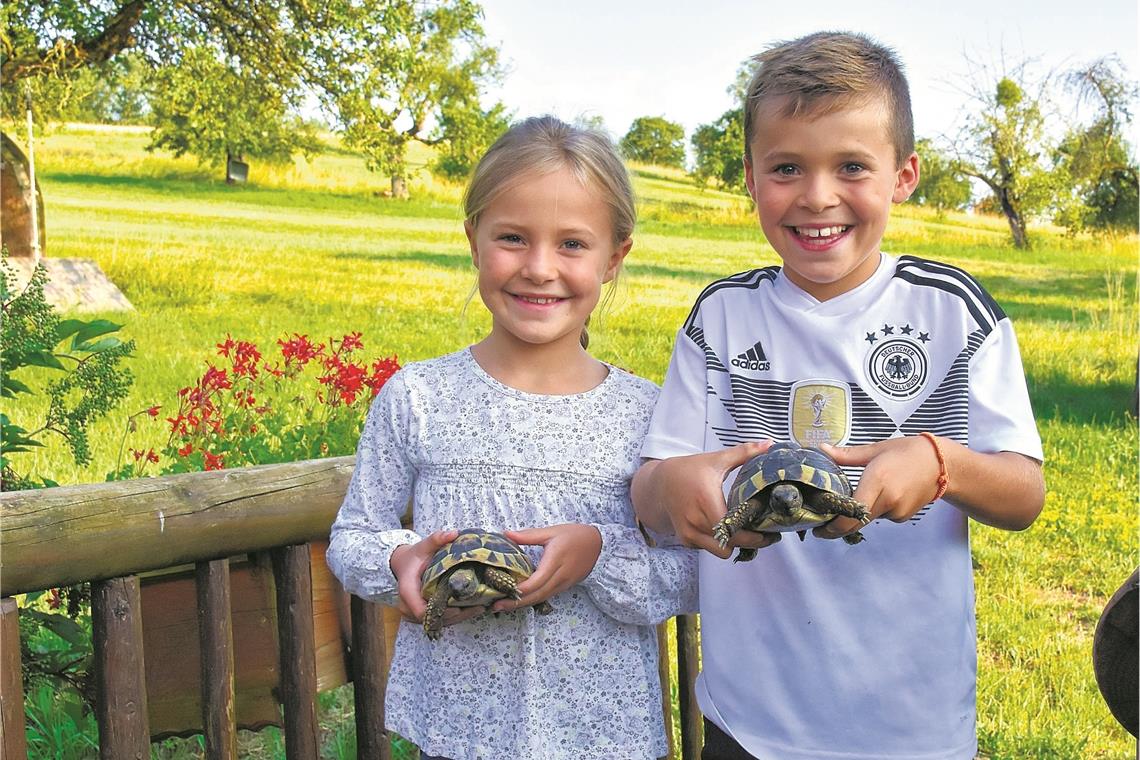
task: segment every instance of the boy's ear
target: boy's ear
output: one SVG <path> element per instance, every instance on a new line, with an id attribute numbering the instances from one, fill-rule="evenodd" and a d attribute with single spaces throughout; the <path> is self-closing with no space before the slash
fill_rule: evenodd
<path id="1" fill-rule="evenodd" d="M 751 160 L 747 155 L 743 155 L 742 159 L 745 175 L 746 185 L 749 195 L 756 204 L 756 197 L 753 168 Z"/>
<path id="2" fill-rule="evenodd" d="M 611 256 L 602 280 L 603 283 L 609 282 L 614 279 L 624 259 L 632 248 L 633 242 L 632 238 L 628 238 L 620 243 Z"/>
<path id="3" fill-rule="evenodd" d="M 919 158 L 917 153 L 913 152 L 904 161 L 898 170 L 896 184 L 892 199 L 894 203 L 903 203 L 911 196 L 918 184 L 920 175 Z"/>
<path id="4" fill-rule="evenodd" d="M 478 255 L 475 237 L 475 229 L 469 220 L 465 220 L 463 225 L 466 236 L 469 242 L 473 266 L 477 268 L 479 267 Z"/>

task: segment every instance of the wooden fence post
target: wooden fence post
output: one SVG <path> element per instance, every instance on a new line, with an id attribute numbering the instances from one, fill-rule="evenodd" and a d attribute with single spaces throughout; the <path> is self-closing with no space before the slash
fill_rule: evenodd
<path id="1" fill-rule="evenodd" d="M 699 617 L 695 615 L 684 615 L 676 617 L 677 635 L 678 677 L 679 702 L 681 721 L 682 760 L 699 760 L 703 745 L 703 721 L 697 702 L 695 692 L 695 681 L 699 668 L 700 643 L 699 638 Z"/>
<path id="2" fill-rule="evenodd" d="M 271 550 L 276 590 L 276 603 L 280 649 L 281 699 L 284 709 L 286 760 L 312 760 L 319 755 L 318 732 L 315 701 L 317 685 L 309 548 L 305 543 Z"/>
<path id="3" fill-rule="evenodd" d="M 224 558 L 196 563 L 196 586 L 201 668 L 201 706 L 207 757 L 211 760 L 237 760 L 235 701 L 235 669 L 233 647 L 230 584 L 228 560 Z"/>
<path id="4" fill-rule="evenodd" d="M 96 678 L 97 712 L 100 740 L 100 757 L 104 760 L 149 760 L 150 746 L 145 680 L 139 582 L 136 575 L 92 582 L 92 617 Z"/>
<path id="5" fill-rule="evenodd" d="M 383 609 L 380 605 L 352 596 L 350 601 L 352 638 L 351 663 L 354 689 L 355 720 L 357 740 L 357 756 L 359 760 L 390 760 L 390 741 L 384 727 L 384 705 L 386 685 L 386 642 Z"/>
<path id="6" fill-rule="evenodd" d="M 14 598 L 6 597 L 0 600 L 0 760 L 25 760 L 27 756 L 19 629 L 18 624 L 18 607 Z"/>

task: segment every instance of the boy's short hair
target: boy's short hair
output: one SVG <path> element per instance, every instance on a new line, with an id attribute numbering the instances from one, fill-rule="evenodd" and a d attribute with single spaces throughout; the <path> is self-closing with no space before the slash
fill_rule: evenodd
<path id="1" fill-rule="evenodd" d="M 888 109 L 888 128 L 899 165 L 914 151 L 914 131 L 909 89 L 901 64 L 893 51 L 860 34 L 841 32 L 818 32 L 787 42 L 777 43 L 753 58 L 756 68 L 745 92 L 744 113 L 745 157 L 751 161 L 750 145 L 754 135 L 757 112 L 772 98 L 787 97 L 783 114 L 790 117 L 822 115 L 842 107 L 882 97 Z"/>

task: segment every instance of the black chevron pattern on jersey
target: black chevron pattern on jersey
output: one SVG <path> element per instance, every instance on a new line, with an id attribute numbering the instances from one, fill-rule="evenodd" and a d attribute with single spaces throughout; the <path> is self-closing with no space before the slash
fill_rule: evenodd
<path id="1" fill-rule="evenodd" d="M 734 429 L 710 427 L 724 446 L 731 446 L 742 442 L 769 439 L 776 441 L 789 440 L 788 411 L 793 383 L 755 379 L 730 375 L 731 389 L 731 398 L 719 399 L 735 424 Z"/>
<path id="2" fill-rule="evenodd" d="M 925 431 L 968 445 L 969 362 L 985 340 L 985 332 L 979 329 L 968 336 L 966 345 L 952 363 L 940 384 L 900 427 L 904 435 L 916 435 Z"/>
<path id="3" fill-rule="evenodd" d="M 780 270 L 780 266 L 771 266 L 738 273 L 714 282 L 707 286 L 698 297 L 683 325 L 686 335 L 688 335 L 690 328 L 694 326 L 697 315 L 704 300 L 717 292 L 726 288 L 745 288 L 751 290 L 757 289 L 765 282 L 773 282 Z"/>
<path id="4" fill-rule="evenodd" d="M 706 364 L 706 368 L 711 371 L 728 372 L 727 368 L 720 360 L 705 339 L 703 329 L 694 325 L 688 325 L 685 329 L 686 335 L 704 352 Z"/>
<path id="5" fill-rule="evenodd" d="M 960 297 L 979 328 L 987 335 L 999 321 L 1006 318 L 1004 311 L 982 286 L 970 275 L 957 267 L 912 256 L 906 255 L 899 258 L 894 276 L 920 286 L 933 287 Z"/>

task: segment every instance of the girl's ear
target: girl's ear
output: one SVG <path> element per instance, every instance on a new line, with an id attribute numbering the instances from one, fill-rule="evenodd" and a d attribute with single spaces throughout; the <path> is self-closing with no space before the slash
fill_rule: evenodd
<path id="1" fill-rule="evenodd" d="M 624 259 L 628 254 L 632 247 L 633 243 L 632 238 L 628 238 L 621 243 L 616 248 L 608 261 L 606 270 L 603 277 L 602 283 L 609 282 L 614 279 Z"/>
<path id="2" fill-rule="evenodd" d="M 464 220 L 464 230 L 469 243 L 473 266 L 477 269 L 479 265 L 476 241 L 476 231 L 474 225 L 468 220 Z"/>

